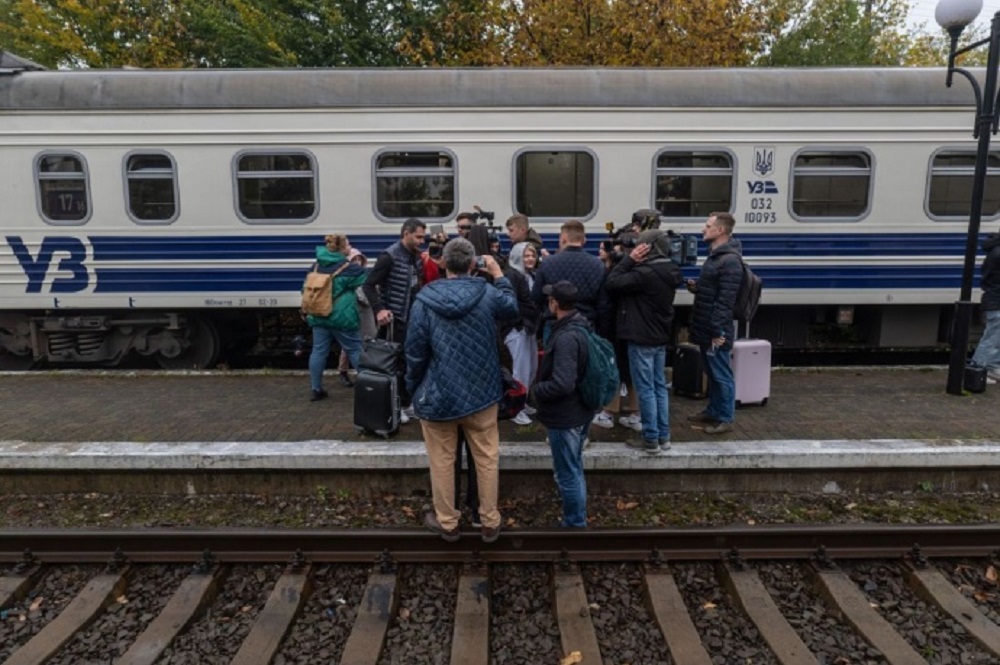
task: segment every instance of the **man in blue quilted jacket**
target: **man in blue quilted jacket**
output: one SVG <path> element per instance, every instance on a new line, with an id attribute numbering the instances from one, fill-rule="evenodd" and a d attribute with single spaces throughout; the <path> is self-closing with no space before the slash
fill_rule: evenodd
<path id="1" fill-rule="evenodd" d="M 494 284 L 474 275 L 477 258 L 472 243 L 462 238 L 455 238 L 445 245 L 443 254 L 447 279 L 438 279 L 420 291 L 411 310 L 405 345 L 407 386 L 413 397 L 413 407 L 420 420 L 429 461 L 434 510 L 425 515 L 424 524 L 448 542 L 458 541 L 460 511 L 455 507 L 454 467 L 460 428 L 464 430 L 477 471 L 482 541 L 489 543 L 497 540 L 502 518 L 497 508 L 499 465 L 499 433 L 496 407 L 502 396 L 500 364 L 497 341 L 497 321 L 517 317 L 517 302 L 510 282 L 491 255 L 479 257 L 483 263 L 481 271 L 491 276 Z"/>
<path id="2" fill-rule="evenodd" d="M 732 237 L 735 221 L 731 214 L 724 212 L 710 214 L 703 230 L 703 239 L 709 246 L 710 252 L 702 266 L 698 280 L 687 280 L 687 289 L 695 294 L 690 340 L 700 347 L 709 381 L 708 388 L 708 404 L 705 410 L 688 418 L 693 421 L 705 423 L 705 433 L 718 434 L 731 431 L 735 415 L 735 382 L 731 362 L 731 353 L 735 337 L 734 310 L 738 293 L 743 277 L 740 242 Z"/>

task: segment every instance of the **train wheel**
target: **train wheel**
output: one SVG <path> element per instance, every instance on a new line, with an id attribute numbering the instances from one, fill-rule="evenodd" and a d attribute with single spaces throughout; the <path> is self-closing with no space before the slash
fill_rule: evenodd
<path id="1" fill-rule="evenodd" d="M 34 359 L 31 353 L 21 355 L 13 353 L 4 348 L 0 347 L 0 371 L 28 371 L 34 364 Z"/>
<path id="2" fill-rule="evenodd" d="M 194 317 L 189 319 L 180 339 L 182 347 L 180 353 L 171 357 L 160 353 L 156 354 L 156 359 L 161 368 L 169 370 L 197 370 L 209 368 L 215 364 L 219 351 L 219 339 L 217 331 L 211 322 L 201 318 Z"/>

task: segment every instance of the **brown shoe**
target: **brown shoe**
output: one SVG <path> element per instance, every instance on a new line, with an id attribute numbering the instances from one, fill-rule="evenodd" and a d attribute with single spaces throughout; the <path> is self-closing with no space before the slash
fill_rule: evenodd
<path id="1" fill-rule="evenodd" d="M 424 524 L 428 529 L 438 534 L 445 541 L 451 543 L 456 542 L 461 538 L 458 526 L 451 530 L 446 530 L 439 522 L 434 512 L 430 511 L 425 513 Z"/>
<path id="2" fill-rule="evenodd" d="M 704 428 L 704 432 L 708 434 L 719 434 L 731 431 L 733 428 L 732 422 L 721 422 L 721 421 Z"/>
<path id="3" fill-rule="evenodd" d="M 481 538 L 484 543 L 493 543 L 498 539 L 501 528 L 499 525 L 496 527 L 487 527 L 483 526 L 481 529 Z"/>
<path id="4" fill-rule="evenodd" d="M 709 416 L 706 412 L 702 411 L 687 417 L 687 420 L 691 422 L 702 423 L 714 424 L 718 422 L 716 418 Z"/>

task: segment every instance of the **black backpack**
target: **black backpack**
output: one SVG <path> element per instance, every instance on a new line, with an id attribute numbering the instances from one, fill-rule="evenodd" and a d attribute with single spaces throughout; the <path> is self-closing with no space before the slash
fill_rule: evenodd
<path id="1" fill-rule="evenodd" d="M 734 307 L 733 316 L 741 323 L 749 323 L 754 316 L 760 304 L 762 288 L 762 281 L 760 277 L 753 273 L 748 265 L 740 258 L 743 276 Z"/>

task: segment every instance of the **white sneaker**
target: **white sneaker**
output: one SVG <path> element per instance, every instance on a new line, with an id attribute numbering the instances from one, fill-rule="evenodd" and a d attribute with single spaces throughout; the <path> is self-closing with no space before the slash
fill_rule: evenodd
<path id="1" fill-rule="evenodd" d="M 1000 381 L 1000 368 L 989 368 L 987 371 L 987 378 L 996 381 Z"/>
<path id="2" fill-rule="evenodd" d="M 533 407 L 526 405 L 525 405 L 523 409 L 523 413 L 525 413 L 529 416 L 533 416 L 537 413 L 537 409 Z"/>
<path id="3" fill-rule="evenodd" d="M 641 415 L 637 414 L 630 414 L 632 415 L 620 417 L 618 422 L 622 426 L 637 431 L 642 431 Z"/>
<path id="4" fill-rule="evenodd" d="M 528 415 L 522 410 L 512 420 L 512 422 L 518 425 L 524 426 L 525 425 L 529 425 L 533 422 Z"/>
<path id="5" fill-rule="evenodd" d="M 614 420 L 612 415 L 606 411 L 602 411 L 595 416 L 592 422 L 592 424 L 602 428 L 611 429 L 614 425 Z"/>
<path id="6" fill-rule="evenodd" d="M 400 415 L 399 419 L 400 425 L 405 425 L 410 422 L 410 418 L 407 414 L 407 410 L 404 409 L 400 411 Z"/>

